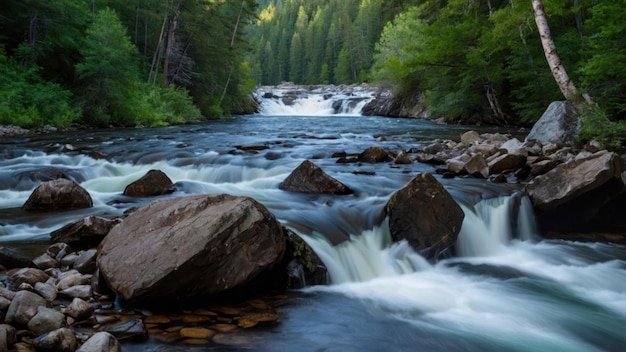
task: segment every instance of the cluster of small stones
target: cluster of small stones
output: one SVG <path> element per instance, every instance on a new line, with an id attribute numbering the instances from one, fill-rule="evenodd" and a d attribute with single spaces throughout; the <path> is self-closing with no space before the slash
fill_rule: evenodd
<path id="1" fill-rule="evenodd" d="M 444 177 L 471 176 L 486 179 L 495 183 L 529 182 L 532 178 L 546 173 L 559 164 L 590 155 L 601 149 L 601 145 L 594 143 L 588 143 L 583 150 L 576 150 L 571 147 L 561 147 L 556 144 L 548 143 L 543 144 L 535 141 L 521 141 L 508 134 L 491 133 L 481 134 L 475 131 L 470 131 L 461 135 L 460 142 L 449 140 L 437 140 L 419 147 L 410 149 L 406 151 L 389 151 L 377 146 L 373 146 L 360 153 L 354 154 L 348 154 L 344 152 L 337 152 L 331 156 L 337 159 L 336 163 L 368 163 L 391 162 L 397 166 L 409 164 L 415 161 L 432 165 L 436 168 L 436 172 Z M 376 136 L 380 140 L 384 140 L 384 136 Z"/>
<path id="2" fill-rule="evenodd" d="M 10 125 L 0 125 L 0 136 L 17 135 L 21 135 L 31 133 L 31 131 L 27 129 L 22 128 L 18 126 Z"/>
<path id="3" fill-rule="evenodd" d="M 173 314 L 156 315 L 145 310 L 121 309 L 115 305 L 115 296 L 100 279 L 96 267 L 96 249 L 73 251 L 66 243 L 57 243 L 50 246 L 45 253 L 31 261 L 8 248 L 0 247 L 0 259 L 6 267 L 0 273 L 0 317 L 4 322 L 0 327 L 0 351 L 43 351 L 72 352 L 121 351 L 120 340 L 129 339 L 143 341 L 151 339 L 162 343 L 183 344 L 223 344 L 234 345 L 249 343 L 242 336 L 229 334 L 261 324 L 270 324 L 278 321 L 278 315 L 273 308 L 273 302 L 283 298 L 275 297 L 246 301 L 233 306 L 215 306 Z"/>

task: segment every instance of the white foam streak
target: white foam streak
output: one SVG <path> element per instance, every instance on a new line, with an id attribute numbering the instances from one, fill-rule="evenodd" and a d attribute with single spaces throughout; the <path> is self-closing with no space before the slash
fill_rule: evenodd
<path id="1" fill-rule="evenodd" d="M 430 266 L 426 260 L 410 248 L 406 242 L 391 244 L 391 240 L 387 220 L 381 226 L 365 231 L 357 236 L 351 235 L 349 241 L 334 246 L 323 236 L 317 233 L 312 236 L 300 235 L 314 250 L 327 267 L 332 283 L 337 284 L 351 282 L 367 281 L 376 278 L 400 275 L 430 268 Z"/>

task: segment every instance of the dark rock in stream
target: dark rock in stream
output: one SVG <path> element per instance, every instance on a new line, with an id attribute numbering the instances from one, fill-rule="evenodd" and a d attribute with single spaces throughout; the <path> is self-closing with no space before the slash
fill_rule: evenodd
<path id="1" fill-rule="evenodd" d="M 464 217 L 463 211 L 454 199 L 430 173 L 420 173 L 406 185 L 392 195 L 385 207 L 385 211 L 388 216 L 391 235 L 394 241 L 407 240 L 409 244 L 427 258 L 434 258 L 440 253 L 455 245 Z"/>
<path id="2" fill-rule="evenodd" d="M 305 160 L 283 181 L 279 184 L 279 188 L 286 191 L 301 193 L 318 194 L 332 194 L 343 195 L 352 194 L 353 192 L 350 188 L 327 174 L 318 166 L 309 160 Z"/>
<path id="3" fill-rule="evenodd" d="M 68 209 L 89 208 L 93 206 L 93 200 L 87 191 L 75 182 L 64 178 L 60 178 L 52 181 L 45 182 L 36 188 L 22 207 L 25 210 L 59 210 Z"/>
<path id="4" fill-rule="evenodd" d="M 35 265 L 31 259 L 19 253 L 13 249 L 9 247 L 0 247 L 0 265 L 5 268 L 9 269 L 14 268 L 35 267 Z"/>
<path id="5" fill-rule="evenodd" d="M 111 220 L 96 216 L 90 216 L 71 223 L 51 233 L 51 240 L 55 243 L 60 242 L 75 246 L 82 247 L 97 246 L 104 238 L 114 226 L 121 222 L 120 218 Z"/>
<path id="6" fill-rule="evenodd" d="M 373 146 L 368 148 L 358 156 L 358 161 L 363 162 L 372 163 L 376 163 L 389 161 L 393 160 L 386 151 L 381 148 L 377 146 Z"/>
<path id="7" fill-rule="evenodd" d="M 138 180 L 126 186 L 123 193 L 125 196 L 140 197 L 149 197 L 172 193 L 177 189 L 171 180 L 166 174 L 159 170 L 151 170 Z"/>
<path id="8" fill-rule="evenodd" d="M 123 301 L 150 306 L 165 302 L 170 305 L 176 302 L 183 303 L 189 299 L 221 294 L 254 281 L 260 274 L 276 265 L 283 257 L 285 249 L 285 240 L 281 226 L 272 214 L 262 205 L 249 197 L 237 197 L 223 194 L 219 195 L 203 195 L 157 200 L 135 211 L 109 233 L 102 242 L 97 261 L 102 275 Z"/>

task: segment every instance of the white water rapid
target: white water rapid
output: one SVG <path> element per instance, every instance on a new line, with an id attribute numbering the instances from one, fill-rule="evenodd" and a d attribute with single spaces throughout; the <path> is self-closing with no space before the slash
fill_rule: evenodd
<path id="1" fill-rule="evenodd" d="M 455 336 L 472 348 L 446 347 L 443 341 L 423 350 L 525 351 L 620 351 L 626 341 L 622 330 L 626 321 L 626 251 L 623 247 L 596 243 L 573 243 L 539 240 L 530 202 L 527 198 L 516 195 L 485 200 L 471 207 L 464 206 L 465 217 L 456 246 L 457 257 L 445 259 L 430 265 L 402 242 L 390 245 L 388 229 L 384 226 L 365 232 L 338 246 L 332 247 L 320 237 L 306 238 L 328 266 L 333 285 L 307 288 L 310 293 L 338 294 L 363 303 L 372 314 L 390 317 L 445 340 Z"/>
<path id="2" fill-rule="evenodd" d="M 338 87 L 334 86 L 297 86 L 287 84 L 279 86 L 271 86 L 260 87 L 255 94 L 260 103 L 259 114 L 275 116 L 326 116 L 330 115 L 359 116 L 364 106 L 374 98 L 375 92 L 367 86 Z"/>

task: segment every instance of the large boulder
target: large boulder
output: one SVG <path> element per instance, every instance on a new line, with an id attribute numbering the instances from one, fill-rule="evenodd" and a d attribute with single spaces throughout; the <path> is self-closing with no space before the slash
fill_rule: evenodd
<path id="1" fill-rule="evenodd" d="M 74 181 L 63 178 L 60 178 L 55 180 L 44 182 L 35 189 L 22 207 L 25 210 L 59 210 L 66 209 L 89 208 L 93 206 L 93 200 L 87 191 Z"/>
<path id="2" fill-rule="evenodd" d="M 135 211 L 120 224 L 113 228 L 101 244 L 97 260 L 101 274 L 116 293 L 125 301 L 146 305 L 165 302 L 172 303 L 221 293 L 238 288 L 252 281 L 265 271 L 270 269 L 282 259 L 285 249 L 285 239 L 281 225 L 265 207 L 251 198 L 222 195 L 203 195 L 157 200 Z"/>
<path id="3" fill-rule="evenodd" d="M 385 211 L 388 216 L 391 235 L 394 241 L 406 240 L 415 250 L 420 251 L 426 258 L 433 258 L 446 249 L 452 247 L 455 243 L 464 218 L 464 212 L 445 188 L 429 173 L 420 173 L 406 185 L 391 196 L 385 207 Z"/>
<path id="4" fill-rule="evenodd" d="M 587 157 L 561 164 L 543 175 L 537 177 L 527 187 L 527 191 L 538 213 L 538 221 L 543 231 L 582 231 L 591 230 L 588 226 L 595 217 L 601 215 L 601 208 L 622 194 L 626 189 L 622 175 L 624 168 L 624 161 L 613 152 L 602 151 Z"/>
<path id="5" fill-rule="evenodd" d="M 318 166 L 309 160 L 305 160 L 284 180 L 279 185 L 279 189 L 287 191 L 300 193 L 319 194 L 334 194 L 341 195 L 352 194 L 353 192 L 350 188 L 327 174 Z"/>
<path id="6" fill-rule="evenodd" d="M 127 185 L 123 193 L 125 196 L 140 197 L 149 197 L 172 193 L 176 190 L 175 186 L 169 177 L 163 172 L 159 170 L 149 170 L 142 178 Z"/>
<path id="7" fill-rule="evenodd" d="M 561 146 L 569 146 L 575 144 L 580 128 L 580 119 L 570 104 L 566 101 L 555 101 L 550 104 L 540 119 L 536 122 L 525 140 L 528 141 L 536 141 L 543 144 L 552 143 Z"/>

